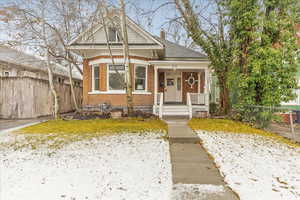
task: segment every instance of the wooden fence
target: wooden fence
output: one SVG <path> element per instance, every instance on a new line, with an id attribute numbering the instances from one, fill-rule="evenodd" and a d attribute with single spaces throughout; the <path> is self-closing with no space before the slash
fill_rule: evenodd
<path id="1" fill-rule="evenodd" d="M 0 77 L 0 118 L 9 119 L 34 118 L 41 116 L 51 115 L 53 111 L 53 98 L 49 88 L 49 84 L 47 80 L 44 80 L 27 77 Z M 66 84 L 59 83 L 55 83 L 55 87 L 58 93 L 59 97 L 60 111 L 61 113 L 68 112 L 74 110 L 74 104 L 72 100 L 70 85 Z M 82 88 L 77 86 L 75 89 L 78 105 L 81 106 L 82 100 Z"/>

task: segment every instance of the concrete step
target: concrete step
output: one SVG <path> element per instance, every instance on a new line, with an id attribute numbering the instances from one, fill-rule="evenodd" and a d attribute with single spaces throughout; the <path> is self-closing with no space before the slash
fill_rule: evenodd
<path id="1" fill-rule="evenodd" d="M 178 108 L 173 108 L 163 107 L 163 110 L 188 110 L 188 107 Z"/>
<path id="2" fill-rule="evenodd" d="M 179 111 L 169 112 L 171 111 L 165 112 L 164 110 L 163 115 L 166 116 L 184 116 L 189 115 L 189 112 L 177 112 Z"/>

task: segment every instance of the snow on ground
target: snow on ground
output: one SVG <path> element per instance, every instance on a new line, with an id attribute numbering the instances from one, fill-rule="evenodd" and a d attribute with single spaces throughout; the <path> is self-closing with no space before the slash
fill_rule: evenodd
<path id="1" fill-rule="evenodd" d="M 220 196 L 222 196 L 224 192 L 225 194 L 225 190 L 224 186 L 220 185 L 197 184 L 196 184 L 176 184 L 173 186 L 172 199 L 173 200 L 199 200 L 216 199 L 220 199 Z"/>
<path id="2" fill-rule="evenodd" d="M 271 139 L 261 136 L 249 134 L 241 134 L 221 133 L 198 131 L 199 137 L 203 140 L 204 146 L 214 158 L 217 165 L 225 178 L 225 180 L 233 190 L 239 194 L 241 200 L 300 200 L 300 148 L 291 147 L 286 144 L 280 143 Z"/>
<path id="3" fill-rule="evenodd" d="M 111 136 L 105 136 L 98 139 L 78 142 L 67 145 L 61 149 L 54 152 L 48 152 L 47 148 L 43 148 L 38 150 L 24 149 L 16 151 L 12 149 L 1 149 L 0 154 L 0 176 L 1 180 L 0 185 L 0 200 L 7 200 L 105 200 L 146 200 L 169 199 L 172 188 L 171 168 L 168 143 L 160 138 L 160 135 L 152 133 L 142 135 L 130 134 Z M 0 140 L 7 140 L 12 138 L 6 135 L 5 139 L 1 136 Z"/>

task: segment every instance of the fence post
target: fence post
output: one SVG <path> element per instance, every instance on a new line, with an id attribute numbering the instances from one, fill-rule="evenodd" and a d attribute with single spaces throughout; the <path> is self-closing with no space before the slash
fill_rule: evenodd
<path id="1" fill-rule="evenodd" d="M 293 116 L 292 115 L 293 111 L 291 111 L 289 112 L 290 116 L 290 121 L 291 131 L 294 136 L 294 129 L 293 120 Z"/>

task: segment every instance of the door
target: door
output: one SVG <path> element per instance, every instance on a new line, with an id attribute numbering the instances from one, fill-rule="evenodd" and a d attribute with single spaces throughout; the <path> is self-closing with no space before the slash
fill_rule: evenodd
<path id="1" fill-rule="evenodd" d="M 165 89 L 164 93 L 165 99 L 164 97 L 165 102 L 182 102 L 182 95 L 181 97 L 182 89 L 182 85 L 181 72 L 171 71 L 165 73 Z"/>

